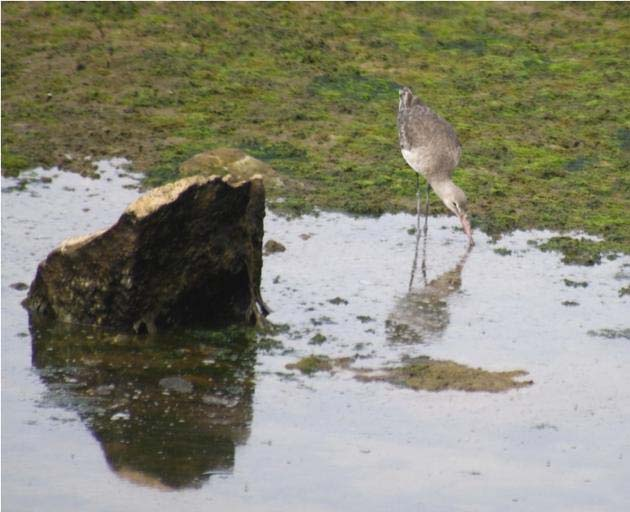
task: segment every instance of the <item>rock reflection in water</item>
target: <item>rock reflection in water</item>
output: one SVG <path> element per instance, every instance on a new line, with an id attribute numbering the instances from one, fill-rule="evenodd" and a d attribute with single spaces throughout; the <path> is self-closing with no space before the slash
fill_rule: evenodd
<path id="1" fill-rule="evenodd" d="M 50 397 L 55 403 L 76 411 L 102 446 L 108 464 L 120 476 L 136 483 L 166 489 L 198 487 L 213 474 L 231 472 L 235 462 L 235 447 L 246 442 L 249 437 L 254 386 L 255 347 L 251 331 L 191 332 L 168 336 L 163 335 L 146 337 L 108 334 L 94 330 L 56 325 L 32 325 L 33 363 L 50 391 Z"/>
<path id="2" fill-rule="evenodd" d="M 461 275 L 472 246 L 468 246 L 455 267 L 432 280 L 427 282 L 427 264 L 426 251 L 427 233 L 425 225 L 422 252 L 420 287 L 415 284 L 416 273 L 419 254 L 419 244 L 421 233 L 418 224 L 415 253 L 412 267 L 408 293 L 397 301 L 394 308 L 386 321 L 386 332 L 388 341 L 399 343 L 426 343 L 439 338 L 446 329 L 450 320 L 448 301 L 449 297 L 461 289 L 462 281 Z"/>

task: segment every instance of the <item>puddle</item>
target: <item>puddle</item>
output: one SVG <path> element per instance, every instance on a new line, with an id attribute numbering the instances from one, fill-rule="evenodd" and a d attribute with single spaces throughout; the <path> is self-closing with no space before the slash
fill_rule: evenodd
<path id="1" fill-rule="evenodd" d="M 626 480 L 630 479 L 629 296 L 618 291 L 630 286 L 629 257 L 587 266 L 563 265 L 560 253 L 535 248 L 558 234 L 550 232 L 517 232 L 494 244 L 480 232 L 470 252 L 454 218 L 430 218 L 428 239 L 421 238 L 416 255 L 415 218 L 403 214 L 361 219 L 327 212 L 293 221 L 267 213 L 265 235 L 287 249 L 264 256 L 263 295 L 273 310 L 270 319 L 277 327 L 252 344 L 252 331 L 184 332 L 165 337 L 135 338 L 31 324 L 21 304 L 38 263 L 64 238 L 85 234 L 113 223 L 127 204 L 137 197 L 137 180 L 120 161 L 100 162 L 97 180 L 55 170 L 37 170 L 19 179 L 2 179 L 2 411 L 3 505 L 12 510 L 208 510 L 256 511 L 477 510 L 622 510 L 630 498 Z M 398 387 L 396 379 L 356 379 L 357 373 L 393 372 L 407 361 L 426 361 L 427 357 L 489 372 L 528 372 L 520 379 L 534 384 L 500 393 L 414 390 Z M 302 372 L 296 365 L 302 359 L 324 363 L 325 371 Z"/>

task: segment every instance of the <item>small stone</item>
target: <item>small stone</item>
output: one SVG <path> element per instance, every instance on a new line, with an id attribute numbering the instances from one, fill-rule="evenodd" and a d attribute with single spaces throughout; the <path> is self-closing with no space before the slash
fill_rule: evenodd
<path id="1" fill-rule="evenodd" d="M 202 400 L 204 404 L 214 406 L 220 406 L 230 408 L 232 408 L 239 404 L 239 399 L 232 397 L 225 397 L 214 395 L 208 395 L 203 395 Z"/>
<path id="2" fill-rule="evenodd" d="M 187 394 L 193 392 L 193 385 L 188 381 L 181 377 L 176 376 L 174 377 L 169 377 L 163 378 L 159 381 L 159 385 L 168 391 L 172 391 L 183 394 Z"/>
<path id="3" fill-rule="evenodd" d="M 28 285 L 26 283 L 22 282 L 11 283 L 10 287 L 16 290 L 21 291 L 28 289 Z"/>
<path id="4" fill-rule="evenodd" d="M 94 391 L 96 395 L 103 396 L 107 396 L 111 394 L 115 387 L 112 383 L 111 385 L 102 385 L 97 387 Z"/>
<path id="5" fill-rule="evenodd" d="M 282 244 L 281 243 L 274 240 L 269 240 L 265 243 L 264 248 L 264 254 L 266 255 L 286 251 L 286 247 Z"/>
<path id="6" fill-rule="evenodd" d="M 112 421 L 126 421 L 130 419 L 130 414 L 127 412 L 120 412 L 113 414 L 110 419 Z"/>

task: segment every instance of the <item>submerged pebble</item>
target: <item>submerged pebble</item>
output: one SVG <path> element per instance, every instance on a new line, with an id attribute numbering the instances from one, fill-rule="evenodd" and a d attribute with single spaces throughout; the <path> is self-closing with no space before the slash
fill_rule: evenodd
<path id="1" fill-rule="evenodd" d="M 286 247 L 282 244 L 281 243 L 274 240 L 269 240 L 265 243 L 264 248 L 264 254 L 266 255 L 286 251 Z"/>
<path id="2" fill-rule="evenodd" d="M 203 396 L 202 399 L 203 403 L 207 405 L 217 406 L 221 406 L 229 408 L 235 407 L 239 402 L 238 398 L 232 397 L 226 397 L 208 394 Z"/>
<path id="3" fill-rule="evenodd" d="M 159 384 L 160 386 L 169 391 L 172 391 L 183 394 L 191 393 L 193 390 L 193 385 L 188 381 L 181 377 L 175 376 L 173 377 L 167 377 L 160 379 Z"/>

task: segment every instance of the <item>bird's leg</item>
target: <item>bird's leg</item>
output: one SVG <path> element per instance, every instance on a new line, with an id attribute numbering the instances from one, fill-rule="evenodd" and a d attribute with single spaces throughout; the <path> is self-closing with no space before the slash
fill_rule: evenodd
<path id="1" fill-rule="evenodd" d="M 428 238 L 426 234 L 426 220 L 425 223 L 425 234 L 423 242 L 422 255 L 422 262 L 421 269 L 425 288 L 427 285 L 427 250 L 426 252 L 427 246 L 427 240 Z"/>
<path id="2" fill-rule="evenodd" d="M 428 220 L 429 208 L 430 188 L 430 184 L 427 183 L 426 194 L 425 215 L 424 233 L 425 237 L 426 237 L 428 229 Z"/>
<path id="3" fill-rule="evenodd" d="M 411 291 L 416 272 L 419 249 L 419 244 L 421 236 L 420 222 L 421 210 L 420 189 L 420 185 L 419 174 L 416 174 L 417 190 L 416 194 L 417 198 L 417 205 L 416 228 L 416 236 L 414 257 L 409 284 L 409 291 Z"/>
<path id="4" fill-rule="evenodd" d="M 420 239 L 421 237 L 421 232 L 418 225 L 416 232 L 415 248 L 414 255 L 409 283 L 408 290 L 411 291 L 416 273 L 419 250 Z"/>
<path id="5" fill-rule="evenodd" d="M 416 192 L 417 200 L 417 231 L 421 230 L 420 229 L 420 221 L 421 203 L 420 194 L 421 196 L 420 189 L 420 183 L 419 174 L 416 173 L 417 189 L 417 194 Z"/>

